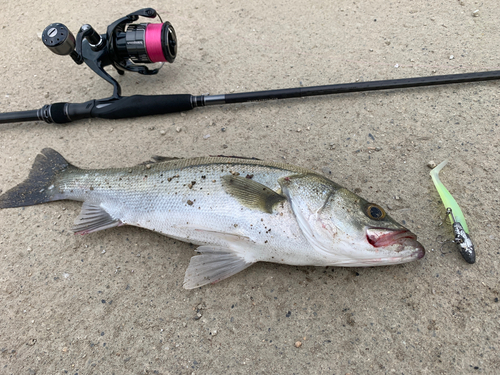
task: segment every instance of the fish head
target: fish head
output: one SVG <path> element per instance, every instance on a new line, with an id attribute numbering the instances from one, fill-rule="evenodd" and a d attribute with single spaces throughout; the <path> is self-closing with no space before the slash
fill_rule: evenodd
<path id="1" fill-rule="evenodd" d="M 425 254 L 424 248 L 417 240 L 416 235 L 390 217 L 381 206 L 369 202 L 337 184 L 321 176 L 315 175 L 307 175 L 301 177 L 297 176 L 297 180 L 290 179 L 281 183 L 282 190 L 289 201 L 296 218 L 303 233 L 310 243 L 331 265 L 354 266 L 368 266 L 398 264 L 423 258 Z"/>

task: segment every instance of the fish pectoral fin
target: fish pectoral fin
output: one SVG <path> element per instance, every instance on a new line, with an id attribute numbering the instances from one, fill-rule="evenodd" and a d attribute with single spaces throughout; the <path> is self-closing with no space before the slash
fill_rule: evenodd
<path id="1" fill-rule="evenodd" d="M 254 263 L 246 261 L 241 255 L 229 248 L 220 246 L 208 245 L 197 247 L 197 251 L 202 255 L 197 255 L 192 257 L 189 265 L 186 271 L 183 286 L 186 289 L 193 289 L 211 283 L 215 283 L 231 276 L 245 269 Z"/>
<path id="2" fill-rule="evenodd" d="M 98 204 L 93 204 L 84 202 L 79 216 L 75 219 L 74 226 L 72 229 L 75 234 L 82 234 L 82 235 L 118 226 L 124 224 L 119 219 L 115 219 Z"/>
<path id="3" fill-rule="evenodd" d="M 235 198 L 243 205 L 249 208 L 259 210 L 268 213 L 272 213 L 273 206 L 278 203 L 285 200 L 286 198 L 268 187 L 248 178 L 231 175 L 224 175 L 222 178 L 224 188 L 227 193 Z"/>

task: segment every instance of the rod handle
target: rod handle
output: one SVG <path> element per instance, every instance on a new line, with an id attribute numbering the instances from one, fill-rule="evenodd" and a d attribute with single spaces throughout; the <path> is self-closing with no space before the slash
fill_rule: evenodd
<path id="1" fill-rule="evenodd" d="M 135 95 L 127 97 L 122 97 L 116 100 L 107 101 L 105 100 L 101 101 L 97 100 L 94 107 L 91 111 L 91 117 L 95 117 L 109 119 L 118 119 L 156 115 L 186 111 L 194 108 L 191 99 L 192 95 L 188 94 L 177 94 L 175 95 Z"/>

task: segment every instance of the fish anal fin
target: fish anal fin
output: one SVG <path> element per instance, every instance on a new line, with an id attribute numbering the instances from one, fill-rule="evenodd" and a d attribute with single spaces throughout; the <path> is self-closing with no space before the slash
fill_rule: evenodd
<path id="1" fill-rule="evenodd" d="M 183 286 L 186 289 L 193 289 L 204 285 L 218 282 L 231 276 L 245 269 L 254 263 L 247 261 L 236 252 L 226 247 L 210 245 L 203 245 L 196 250 L 202 255 L 197 255 L 192 257 L 189 265 L 186 271 Z"/>
<path id="2" fill-rule="evenodd" d="M 242 204 L 249 208 L 257 209 L 267 213 L 272 213 L 273 206 L 278 203 L 285 200 L 286 198 L 268 187 L 251 179 L 243 177 L 231 175 L 222 176 L 223 186 L 227 193 L 235 198 Z"/>
<path id="3" fill-rule="evenodd" d="M 115 219 L 98 204 L 95 204 L 84 202 L 79 216 L 75 219 L 74 226 L 72 229 L 75 234 L 80 234 L 82 235 L 102 230 L 119 226 L 124 224 L 119 219 Z"/>

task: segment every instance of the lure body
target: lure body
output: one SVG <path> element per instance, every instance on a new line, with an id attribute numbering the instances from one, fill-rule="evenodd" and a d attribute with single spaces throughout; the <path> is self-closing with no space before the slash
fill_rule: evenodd
<path id="1" fill-rule="evenodd" d="M 431 177 L 445 207 L 451 209 L 453 213 L 452 220 L 453 218 L 453 223 L 459 222 L 467 234 L 470 234 L 466 223 L 465 218 L 458 204 L 451 194 L 439 179 L 439 173 L 444 166 L 448 163 L 448 160 L 445 160 L 433 169 L 430 173 Z"/>

